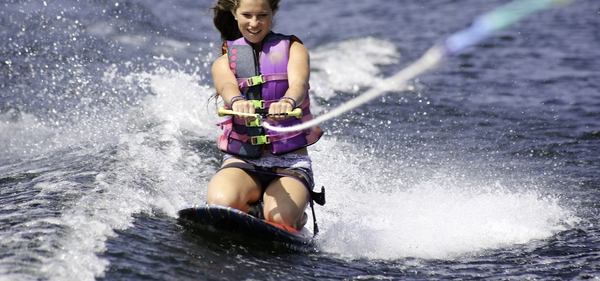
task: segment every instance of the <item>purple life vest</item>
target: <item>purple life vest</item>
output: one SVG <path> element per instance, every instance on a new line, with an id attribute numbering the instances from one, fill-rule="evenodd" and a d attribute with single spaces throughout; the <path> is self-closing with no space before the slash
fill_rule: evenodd
<path id="1" fill-rule="evenodd" d="M 288 88 L 287 71 L 291 41 L 291 36 L 274 33 L 270 33 L 263 41 L 262 51 L 258 52 L 242 37 L 236 40 L 226 42 L 227 52 L 230 68 L 236 76 L 240 90 L 247 100 L 252 100 L 255 105 L 255 111 L 260 114 L 267 113 L 270 104 L 277 101 L 284 96 Z M 287 133 L 280 133 L 266 129 L 256 122 L 247 122 L 247 119 L 235 117 L 228 117 L 225 121 L 220 123 L 224 133 L 218 139 L 218 148 L 225 152 L 247 158 L 260 158 L 265 149 L 276 155 L 288 153 L 313 144 L 322 136 L 323 132 L 318 126 L 303 131 Z M 280 121 L 270 120 L 271 124 L 278 126 L 291 126 L 313 119 L 310 110 L 310 100 L 307 94 L 300 106 L 303 114 L 301 119 L 291 117 Z"/>

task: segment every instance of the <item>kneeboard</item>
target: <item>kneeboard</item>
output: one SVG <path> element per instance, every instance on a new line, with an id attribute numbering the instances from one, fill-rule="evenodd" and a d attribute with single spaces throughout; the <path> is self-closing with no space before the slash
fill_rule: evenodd
<path id="1" fill-rule="evenodd" d="M 206 206 L 183 209 L 178 212 L 179 222 L 185 225 L 193 227 L 197 229 L 218 232 L 226 232 L 232 234 L 238 234 L 245 238 L 251 238 L 265 242 L 270 242 L 279 243 L 295 249 L 308 249 L 314 246 L 312 236 L 307 229 L 296 232 L 290 232 L 251 215 L 233 208 L 210 205 Z"/>

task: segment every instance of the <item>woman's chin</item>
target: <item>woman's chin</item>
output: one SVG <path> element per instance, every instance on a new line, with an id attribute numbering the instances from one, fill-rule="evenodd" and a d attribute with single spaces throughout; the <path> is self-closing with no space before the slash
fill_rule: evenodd
<path id="1" fill-rule="evenodd" d="M 244 34 L 244 37 L 246 40 L 247 41 L 254 44 L 259 43 L 266 37 L 266 34 Z"/>

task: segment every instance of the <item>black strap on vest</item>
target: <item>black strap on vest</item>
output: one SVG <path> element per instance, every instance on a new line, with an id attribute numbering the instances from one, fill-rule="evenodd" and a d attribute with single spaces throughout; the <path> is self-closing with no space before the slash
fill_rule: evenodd
<path id="1" fill-rule="evenodd" d="M 228 50 L 227 54 L 232 62 L 231 56 L 236 56 L 235 62 L 236 62 L 235 74 L 237 78 L 247 78 L 260 75 L 260 53 L 251 46 L 249 45 L 235 45 L 231 46 L 228 46 Z M 242 94 L 249 100 L 262 100 L 262 83 L 257 85 L 251 86 L 243 90 Z M 261 111 L 256 113 L 262 113 Z"/>
<path id="2" fill-rule="evenodd" d="M 228 53 L 229 61 L 235 61 L 235 76 L 245 78 L 260 75 L 260 58 L 259 52 L 249 45 L 234 45 L 232 46 L 228 46 Z M 232 125 L 236 127 L 235 131 L 243 132 L 250 137 L 265 135 L 265 129 L 261 126 L 246 126 L 235 123 Z M 262 100 L 262 84 L 251 86 L 243 90 L 242 94 L 244 95 L 247 100 Z M 262 146 L 252 145 L 246 145 L 241 149 L 248 150 L 246 155 L 260 155 L 262 151 Z M 256 113 L 262 114 L 267 112 L 261 109 L 256 109 Z M 232 56 L 236 56 L 235 60 L 230 59 Z"/>

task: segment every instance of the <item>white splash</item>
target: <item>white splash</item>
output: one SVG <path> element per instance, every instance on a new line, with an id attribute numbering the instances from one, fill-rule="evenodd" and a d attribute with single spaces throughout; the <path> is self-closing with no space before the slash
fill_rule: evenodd
<path id="1" fill-rule="evenodd" d="M 113 230 L 131 228 L 134 214 L 156 210 L 175 216 L 176 211 L 184 207 L 201 202 L 207 177 L 214 172 L 209 162 L 216 159 L 203 159 L 197 154 L 182 147 L 182 132 L 196 135 L 201 138 L 212 138 L 212 132 L 216 118 L 207 105 L 210 88 L 197 85 L 197 77 L 177 71 L 159 70 L 153 73 L 132 74 L 128 79 L 133 83 L 146 83 L 153 94 L 146 97 L 139 108 L 133 108 L 128 121 L 129 127 L 126 131 L 114 132 L 118 137 L 117 152 L 107 169 L 96 176 L 94 188 L 72 204 L 71 208 L 65 210 L 57 223 L 68 230 L 66 237 L 61 237 L 59 242 L 61 246 L 54 256 L 46 260 L 41 270 L 51 280 L 93 280 L 105 272 L 108 262 L 97 255 L 106 250 L 106 240 L 115 235 Z M 52 184 L 43 188 L 54 188 Z"/>
<path id="2" fill-rule="evenodd" d="M 502 186 L 499 181 L 488 182 L 478 179 L 466 179 L 458 172 L 441 171 L 426 178 L 400 167 L 390 174 L 388 168 L 397 165 L 392 161 L 365 161 L 369 155 L 358 153 L 339 143 L 326 141 L 327 149 L 313 154 L 317 180 L 327 187 L 327 206 L 319 209 L 321 230 L 320 243 L 322 250 L 348 258 L 393 259 L 406 257 L 450 259 L 463 255 L 547 238 L 575 223 L 577 219 L 572 212 L 560 204 L 557 197 L 541 195 L 534 186 Z"/>

